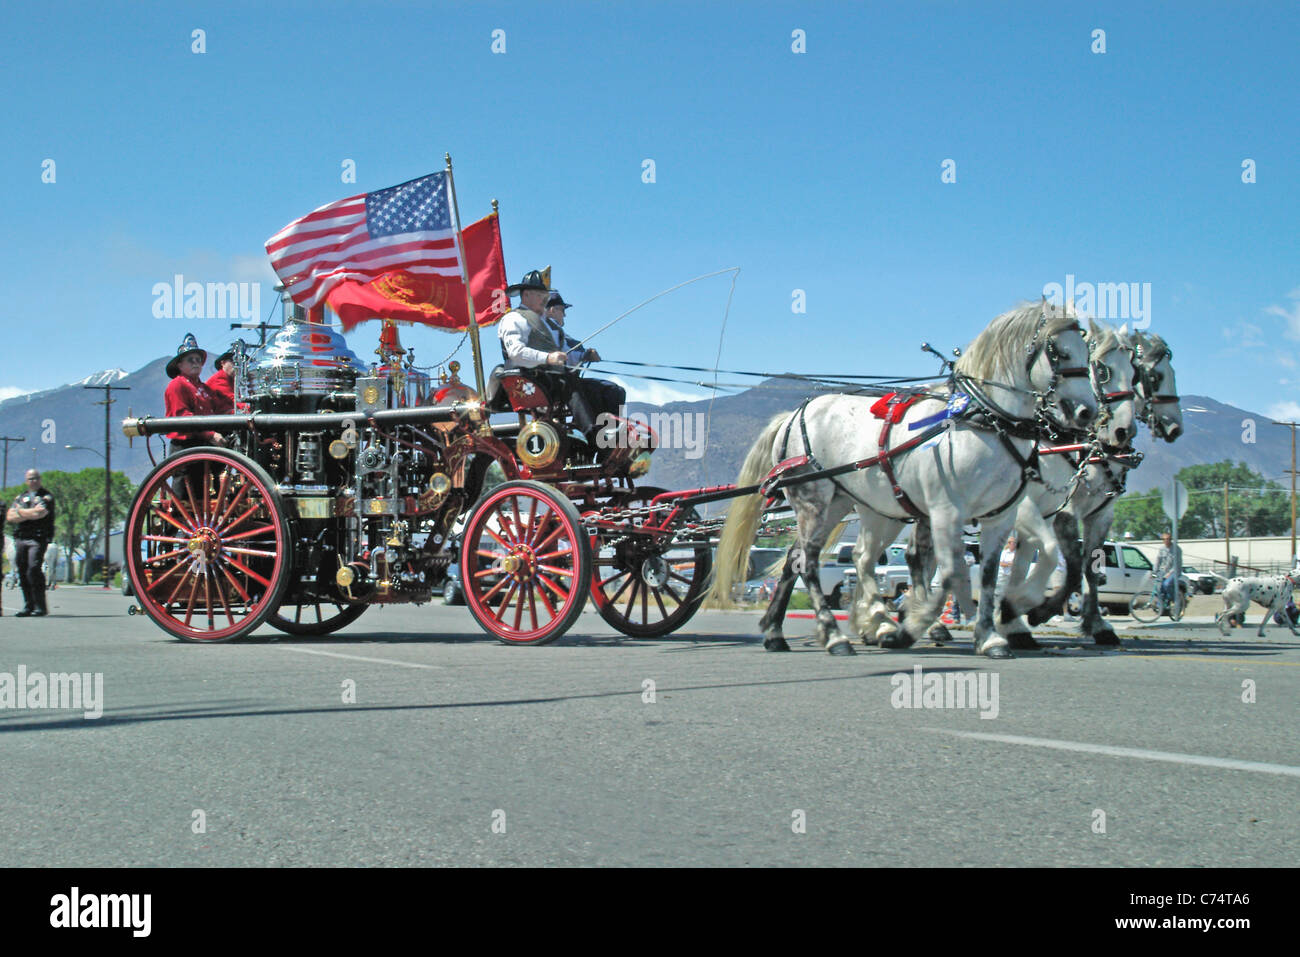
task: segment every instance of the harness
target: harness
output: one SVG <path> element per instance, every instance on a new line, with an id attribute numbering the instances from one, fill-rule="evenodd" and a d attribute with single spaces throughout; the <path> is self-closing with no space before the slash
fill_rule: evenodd
<path id="1" fill-rule="evenodd" d="M 806 407 L 812 399 L 805 399 L 784 427 L 777 464 L 758 488 L 770 502 L 777 489 L 820 479 L 830 480 L 835 489 L 859 505 L 878 512 L 836 480 L 836 476 L 879 465 L 890 485 L 895 501 L 914 521 L 928 518 L 900 485 L 892 460 L 948 430 L 956 421 L 965 421 L 973 427 L 993 432 L 1020 470 L 1020 480 L 1012 495 L 997 507 L 974 518 L 979 521 L 1001 513 L 1019 499 L 1029 481 L 1040 479 L 1037 443 L 1045 431 L 1051 437 L 1075 432 L 1053 418 L 1046 410 L 1060 380 L 1092 375 L 1089 365 L 1064 367 L 1053 337 L 1039 338 L 1048 318 L 1044 310 L 1026 350 L 1025 370 L 1029 373 L 1041 352 L 1046 354 L 1052 374 L 1045 391 L 1030 391 L 1036 400 L 1034 418 L 1025 418 L 1009 412 L 989 396 L 980 380 L 954 370 L 950 380 L 953 388 L 948 410 L 931 421 L 921 433 L 892 448 L 889 444 L 891 431 L 912 404 L 924 397 L 920 394 L 888 393 L 871 406 L 872 413 L 884 420 L 877 440 L 877 455 L 829 469 L 822 466 L 813 453 L 806 426 Z M 789 436 L 796 421 L 799 427 L 805 454 L 787 458 Z M 1032 444 L 1028 455 L 1021 454 L 1012 440 L 1029 440 Z M 814 470 L 804 475 L 789 476 L 785 473 L 807 466 Z M 1077 322 L 1061 331 L 1083 331 Z"/>

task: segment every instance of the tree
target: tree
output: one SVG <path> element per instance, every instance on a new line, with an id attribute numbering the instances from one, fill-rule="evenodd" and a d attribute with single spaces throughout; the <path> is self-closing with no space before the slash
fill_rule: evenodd
<path id="1" fill-rule="evenodd" d="M 1179 523 L 1178 532 L 1180 538 L 1222 538 L 1224 534 L 1224 513 L 1223 490 L 1225 482 L 1229 487 L 1228 504 L 1229 531 L 1235 537 L 1280 535 L 1290 532 L 1290 511 L 1289 496 L 1277 482 L 1266 479 L 1243 463 L 1222 462 L 1189 466 L 1178 471 L 1176 478 L 1189 489 L 1188 509 Z M 1164 514 L 1161 503 L 1162 488 L 1141 494 L 1126 494 L 1116 504 L 1114 529 L 1117 536 L 1129 532 L 1136 538 L 1150 540 L 1171 529 L 1169 520 Z"/>

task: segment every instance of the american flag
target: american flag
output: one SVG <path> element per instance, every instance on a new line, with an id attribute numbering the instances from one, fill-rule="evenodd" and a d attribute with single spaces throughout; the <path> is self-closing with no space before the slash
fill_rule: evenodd
<path id="1" fill-rule="evenodd" d="M 346 279 L 365 283 L 397 268 L 413 273 L 435 274 L 459 282 L 462 276 L 461 261 L 452 224 L 448 179 L 443 171 L 393 187 L 344 199 L 321 207 L 285 227 L 265 243 L 273 268 L 293 300 L 308 309 L 324 302 L 331 289 Z"/>

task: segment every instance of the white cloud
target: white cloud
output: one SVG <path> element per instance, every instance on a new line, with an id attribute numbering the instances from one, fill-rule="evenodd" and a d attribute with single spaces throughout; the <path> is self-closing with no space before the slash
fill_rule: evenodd
<path id="1" fill-rule="evenodd" d="M 0 402 L 27 394 L 35 390 L 20 387 L 4 386 L 0 386 Z"/>
<path id="2" fill-rule="evenodd" d="M 1277 305 L 1268 306 L 1264 311 L 1268 314 L 1281 317 L 1285 321 L 1286 327 L 1285 335 L 1292 339 L 1300 340 L 1300 287 L 1286 294 L 1291 303 L 1285 306 Z"/>
<path id="3" fill-rule="evenodd" d="M 691 387 L 681 388 L 671 384 L 647 381 L 637 381 L 629 382 L 617 376 L 609 375 L 603 377 L 625 388 L 629 402 L 640 402 L 648 404 L 659 405 L 680 401 L 696 401 L 709 398 L 712 393 L 708 390 Z"/>
<path id="4" fill-rule="evenodd" d="M 1300 421 L 1300 402 L 1288 400 L 1276 403 L 1269 407 L 1266 413 L 1269 417 L 1277 421 Z"/>

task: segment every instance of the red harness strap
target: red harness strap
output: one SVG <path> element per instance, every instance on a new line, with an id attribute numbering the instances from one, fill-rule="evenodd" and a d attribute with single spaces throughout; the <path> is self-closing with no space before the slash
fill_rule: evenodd
<path id="1" fill-rule="evenodd" d="M 925 519 L 926 515 L 918 508 L 899 484 L 892 463 L 892 456 L 917 443 L 905 443 L 904 447 L 891 451 L 888 447 L 888 438 L 893 425 L 899 420 L 891 416 L 884 421 L 878 442 L 878 463 L 891 485 L 892 492 L 896 500 L 905 511 L 915 519 Z"/>

